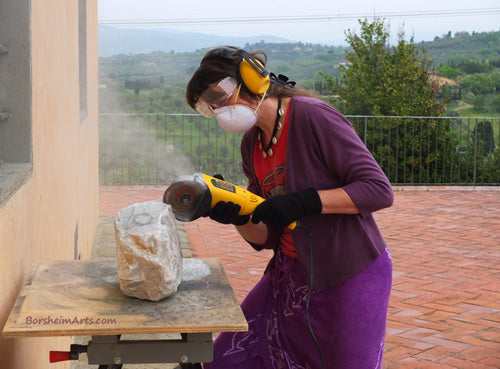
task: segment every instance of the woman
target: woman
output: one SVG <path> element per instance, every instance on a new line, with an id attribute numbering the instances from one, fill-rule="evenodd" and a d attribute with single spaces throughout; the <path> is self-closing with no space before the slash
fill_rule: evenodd
<path id="1" fill-rule="evenodd" d="M 267 199 L 249 216 L 237 215 L 240 207 L 230 202 L 219 202 L 208 215 L 218 222 L 235 225 L 242 237 L 257 250 L 271 249 L 275 252 L 262 278 L 241 304 L 249 325 L 248 333 L 222 333 L 215 342 L 213 363 L 204 364 L 204 368 L 333 368 L 350 369 L 381 368 L 392 273 L 390 254 L 371 213 L 392 205 L 393 197 L 391 186 L 383 172 L 354 131 L 347 119 L 329 105 L 296 88 L 286 77 L 270 75 L 265 69 L 266 57 L 264 53 L 248 53 L 235 47 L 223 47 L 208 51 L 187 86 L 186 98 L 189 105 L 207 117 L 214 115 L 221 126 L 231 132 L 246 132 L 241 143 L 243 170 L 249 181 L 248 190 Z M 300 225 L 293 230 L 286 226 L 296 221 Z"/>

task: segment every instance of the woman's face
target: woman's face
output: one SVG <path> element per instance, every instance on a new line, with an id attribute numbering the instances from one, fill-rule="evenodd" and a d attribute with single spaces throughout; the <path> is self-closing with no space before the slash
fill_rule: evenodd
<path id="1" fill-rule="evenodd" d="M 215 109 L 225 106 L 234 105 L 238 104 L 247 106 L 253 109 L 257 107 L 258 101 L 257 97 L 254 99 L 249 99 L 240 93 L 242 87 L 233 77 L 227 77 L 215 83 L 202 93 L 196 104 L 196 110 L 201 114 L 207 118 L 213 117 Z"/>

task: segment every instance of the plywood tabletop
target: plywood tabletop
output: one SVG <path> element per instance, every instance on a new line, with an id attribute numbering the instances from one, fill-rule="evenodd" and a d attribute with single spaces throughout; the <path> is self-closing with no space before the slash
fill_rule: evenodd
<path id="1" fill-rule="evenodd" d="M 2 333 L 4 337 L 65 336 L 167 333 L 190 333 L 236 331 L 246 331 L 248 326 L 220 262 L 217 258 L 208 258 L 202 259 L 191 258 L 184 259 L 183 278 L 177 292 L 173 295 L 157 302 L 141 300 L 123 295 L 119 287 L 115 260 L 67 261 L 47 261 L 36 266 L 30 278 L 25 282 Z"/>

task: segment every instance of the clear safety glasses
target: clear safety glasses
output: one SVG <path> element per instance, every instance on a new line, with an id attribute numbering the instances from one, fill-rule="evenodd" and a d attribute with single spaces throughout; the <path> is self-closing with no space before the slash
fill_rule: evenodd
<path id="1" fill-rule="evenodd" d="M 195 109 L 202 115 L 207 118 L 211 118 L 214 114 L 214 108 L 216 108 L 224 106 L 237 88 L 238 84 L 234 78 L 230 77 L 226 77 L 218 82 L 218 83 L 210 87 L 204 91 L 197 101 L 195 105 Z"/>

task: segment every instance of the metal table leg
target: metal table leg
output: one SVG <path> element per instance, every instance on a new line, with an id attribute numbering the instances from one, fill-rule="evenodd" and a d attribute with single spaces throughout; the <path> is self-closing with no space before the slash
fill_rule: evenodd
<path id="1" fill-rule="evenodd" d="M 92 336 L 92 340 L 88 343 L 87 352 L 89 364 L 109 365 L 99 369 L 118 369 L 122 367 L 108 367 L 114 365 L 148 363 L 180 363 L 182 369 L 196 369 L 196 363 L 203 362 L 209 362 L 213 360 L 213 344 L 212 333 L 186 333 L 181 335 L 181 339 L 163 340 L 120 340 L 120 335 L 106 336 Z"/>

